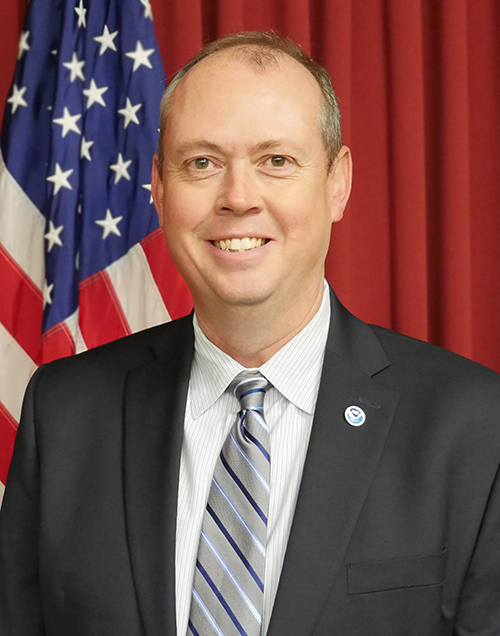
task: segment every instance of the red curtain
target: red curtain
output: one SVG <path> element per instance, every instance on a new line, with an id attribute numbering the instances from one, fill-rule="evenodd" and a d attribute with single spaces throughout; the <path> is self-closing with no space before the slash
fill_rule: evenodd
<path id="1" fill-rule="evenodd" d="M 191 57 L 206 40 L 243 29 L 274 29 L 295 39 L 329 69 L 340 100 L 345 143 L 352 148 L 355 170 L 353 195 L 343 222 L 334 227 L 326 275 L 348 307 L 362 318 L 451 349 L 500 371 L 500 70 L 500 4 L 495 0 L 206 0 L 151 0 L 155 18 L 155 29 L 168 77 Z M 5 0 L 0 6 L 0 117 L 7 96 L 16 60 L 17 43 L 27 0 Z"/>

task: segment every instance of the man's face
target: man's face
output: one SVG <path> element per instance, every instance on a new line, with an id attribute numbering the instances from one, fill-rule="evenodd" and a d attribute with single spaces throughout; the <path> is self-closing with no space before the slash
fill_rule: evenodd
<path id="1" fill-rule="evenodd" d="M 344 147 L 335 166 L 329 173 L 318 117 L 322 102 L 321 92 L 314 79 L 300 64 L 287 57 L 263 71 L 224 52 L 203 60 L 177 85 L 165 130 L 163 179 L 158 178 L 153 166 L 153 195 L 172 259 L 190 287 L 196 308 L 205 307 L 264 304 L 284 310 L 308 295 L 317 297 L 321 287 L 332 222 L 340 220 L 349 194 L 350 182 L 350 156 Z"/>

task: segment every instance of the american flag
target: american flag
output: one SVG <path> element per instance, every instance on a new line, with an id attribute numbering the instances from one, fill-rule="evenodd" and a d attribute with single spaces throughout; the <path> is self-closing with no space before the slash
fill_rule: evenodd
<path id="1" fill-rule="evenodd" d="M 187 288 L 169 259 L 151 199 L 151 163 L 158 137 L 158 104 L 166 81 L 154 33 L 150 0 L 31 0 L 19 44 L 18 63 L 6 108 L 1 138 L 0 171 L 0 480 L 5 483 L 26 384 L 37 366 L 54 358 L 73 354 L 188 312 L 192 304 Z"/>

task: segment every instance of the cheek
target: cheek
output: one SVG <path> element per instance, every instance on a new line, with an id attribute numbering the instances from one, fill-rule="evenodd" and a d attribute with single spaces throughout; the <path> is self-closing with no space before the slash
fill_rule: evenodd
<path id="1" fill-rule="evenodd" d="M 329 233 L 329 229 L 331 225 L 331 217 L 324 198 L 311 191 L 305 193 L 300 192 L 293 196 L 287 196 L 285 201 L 282 199 L 279 205 L 281 212 L 279 216 L 279 220 L 284 232 L 291 237 L 300 239 L 306 241 L 313 241 L 324 235 Z"/>
<path id="2" fill-rule="evenodd" d="M 190 193 L 179 189 L 173 189 L 169 191 L 166 191 L 164 197 L 163 214 L 165 229 L 170 229 L 174 231 L 179 231 L 192 229 L 196 227 L 201 217 L 201 209 L 199 201 L 196 197 L 190 196 Z"/>
<path id="3" fill-rule="evenodd" d="M 331 218 L 323 197 L 315 197 L 311 192 L 311 196 L 300 200 L 296 198 L 288 208 L 283 209 L 288 211 L 281 218 L 281 228 L 286 241 L 293 249 L 293 257 L 298 264 L 306 262 L 310 264 L 323 261 L 328 250 L 331 232 Z"/>

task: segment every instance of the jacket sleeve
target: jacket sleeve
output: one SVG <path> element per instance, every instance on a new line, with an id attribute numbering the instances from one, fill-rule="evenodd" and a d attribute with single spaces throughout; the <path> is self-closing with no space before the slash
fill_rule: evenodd
<path id="1" fill-rule="evenodd" d="M 489 495 L 488 502 L 482 521 L 474 551 L 470 562 L 460 600 L 455 628 L 454 636 L 492 636 L 500 633 L 500 466 Z"/>
<path id="2" fill-rule="evenodd" d="M 43 622 L 38 566 L 39 560 L 38 548 L 39 526 L 38 512 L 39 496 L 39 465 L 34 417 L 34 398 L 38 379 L 42 370 L 40 367 L 34 375 L 29 384 L 25 397 L 21 420 L 17 435 L 0 516 L 0 635 L 5 636 L 43 636 L 45 632 Z"/>

